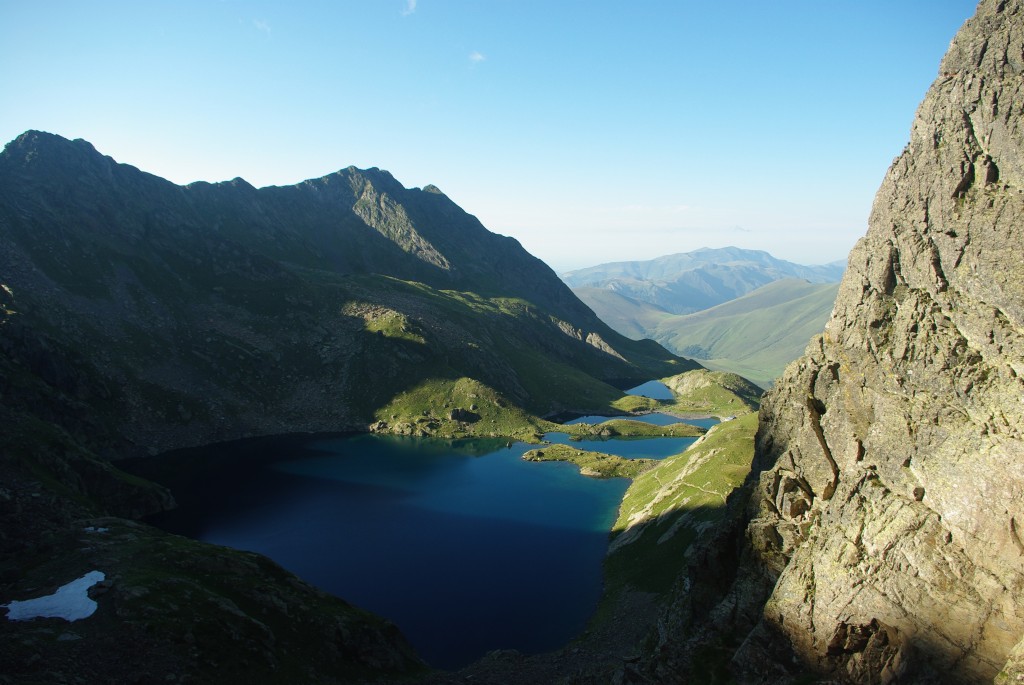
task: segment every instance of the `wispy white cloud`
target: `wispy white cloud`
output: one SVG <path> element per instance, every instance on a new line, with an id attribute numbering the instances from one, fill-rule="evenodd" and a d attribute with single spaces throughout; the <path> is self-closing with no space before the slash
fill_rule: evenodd
<path id="1" fill-rule="evenodd" d="M 269 24 L 266 20 L 258 19 L 260 20 L 254 19 L 252 21 L 253 26 L 258 30 L 269 36 L 271 35 L 271 28 Z"/>
<path id="2" fill-rule="evenodd" d="M 417 5 L 417 0 L 406 0 L 406 5 L 402 11 L 402 16 L 406 16 L 410 15 L 416 11 Z"/>
<path id="3" fill-rule="evenodd" d="M 478 51 L 474 50 L 469 54 L 468 58 L 472 64 L 476 64 L 482 62 L 486 60 L 486 56 Z"/>

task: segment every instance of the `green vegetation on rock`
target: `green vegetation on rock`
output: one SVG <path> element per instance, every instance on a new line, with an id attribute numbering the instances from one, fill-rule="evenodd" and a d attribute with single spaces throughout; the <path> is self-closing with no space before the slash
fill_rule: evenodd
<path id="1" fill-rule="evenodd" d="M 640 413 L 658 411 L 662 406 L 662 402 L 654 399 L 635 395 L 625 395 L 615 400 L 611 405 L 614 409 L 628 413 Z"/>
<path id="2" fill-rule="evenodd" d="M 546 423 L 546 431 L 562 432 L 579 438 L 596 436 L 605 437 L 696 437 L 704 434 L 705 430 L 697 426 L 683 422 L 679 422 L 663 426 L 626 418 L 608 420 L 597 424 L 580 423 L 571 425 Z"/>
<path id="3" fill-rule="evenodd" d="M 528 461 L 561 461 L 571 463 L 579 467 L 581 475 L 597 478 L 635 478 L 640 474 L 656 465 L 658 460 L 648 459 L 630 459 L 598 452 L 575 449 L 572 445 L 554 444 L 526 452 L 522 458 Z"/>
<path id="4" fill-rule="evenodd" d="M 758 409 L 762 389 L 737 374 L 725 372 L 698 369 L 661 380 L 674 393 L 674 400 L 661 405 L 663 410 L 675 413 L 687 413 L 704 414 L 721 417 L 737 416 Z"/>
<path id="5" fill-rule="evenodd" d="M 69 624 L 61 619 L 40 619 L 27 624 L 0 620 L 0 638 L 4 643 L 0 663 L 3 674 L 20 682 L 168 682 L 166 675 L 174 675 L 177 682 L 244 684 L 312 682 L 327 683 L 371 682 L 387 674 L 392 679 L 422 673 L 427 670 L 392 624 L 310 586 L 263 556 L 204 544 L 120 518 L 101 517 L 76 520 L 67 530 L 45 536 L 38 544 L 36 554 L 0 560 L 0 572 L 18 581 L 5 587 L 4 597 L 39 596 L 93 569 L 107 576 L 91 593 L 99 607 L 91 617 Z M 45 677 L 40 678 L 31 655 L 46 652 Z M 104 656 L 101 664 L 93 664 L 92 652 Z"/>
<path id="6" fill-rule="evenodd" d="M 376 411 L 377 423 L 371 424 L 371 430 L 403 435 L 446 437 L 508 437 L 536 441 L 547 423 L 529 414 L 490 388 L 470 378 L 461 378 L 454 381 L 443 379 L 427 379 L 418 386 L 401 392 L 388 404 Z"/>
<path id="7" fill-rule="evenodd" d="M 571 445 L 549 444 L 541 448 L 530 450 L 522 458 L 529 461 L 563 461 L 572 463 L 578 466 L 582 475 L 600 478 L 624 477 L 633 478 L 657 464 L 657 460 L 640 458 L 631 459 L 595 451 L 580 450 Z M 597 424 L 574 424 L 570 425 L 548 424 L 547 429 L 568 434 L 574 438 L 597 437 L 605 438 L 656 437 L 696 437 L 705 434 L 704 429 L 683 422 L 662 426 L 629 419 L 613 419 Z"/>
<path id="8" fill-rule="evenodd" d="M 667 458 L 637 477 L 626 492 L 613 531 L 613 537 L 606 565 L 606 582 L 612 595 L 628 587 L 651 592 L 667 593 L 678 576 L 688 549 L 704 530 L 715 526 L 736 513 L 729 505 L 729 497 L 743 482 L 751 468 L 758 414 L 749 413 L 742 417 L 719 424 L 682 454 Z"/>

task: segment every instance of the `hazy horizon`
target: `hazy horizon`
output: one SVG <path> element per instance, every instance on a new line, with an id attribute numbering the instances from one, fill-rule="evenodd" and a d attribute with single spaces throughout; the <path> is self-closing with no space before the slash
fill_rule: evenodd
<path id="1" fill-rule="evenodd" d="M 0 61 L 5 67 L 5 93 L 0 115 L 0 137 L 5 143 L 30 128 L 88 140 L 103 154 L 180 184 L 242 177 L 256 186 L 293 184 L 350 166 L 385 168 L 408 188 L 434 184 L 494 232 L 512 236 L 558 272 L 609 262 L 643 260 L 708 246 L 759 249 L 801 265 L 841 261 L 866 229 L 872 198 L 889 165 L 908 140 L 912 116 L 956 30 L 975 10 L 971 0 L 867 2 L 851 6 L 792 2 L 714 7 L 687 2 L 641 4 L 383 0 L 374 3 L 312 2 L 297 7 L 228 0 L 219 2 L 137 3 L 121 0 L 99 5 L 0 3 Z"/>

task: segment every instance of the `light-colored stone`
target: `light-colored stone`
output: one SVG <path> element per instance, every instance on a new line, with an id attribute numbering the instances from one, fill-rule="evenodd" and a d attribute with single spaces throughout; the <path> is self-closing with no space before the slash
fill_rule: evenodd
<path id="1" fill-rule="evenodd" d="M 1011 661 L 1018 674 L 1024 621 L 1024 189 L 1024 2 L 984 0 L 953 42 L 914 122 L 910 143 L 890 169 L 875 200 L 868 233 L 853 250 L 832 319 L 800 360 L 792 363 L 762 406 L 757 459 L 765 470 L 753 498 L 749 539 L 764 570 L 778 581 L 764 611 L 760 634 L 784 635 L 805 665 L 841 681 L 874 683 L 943 680 L 990 683 Z M 756 654 L 753 646 L 739 650 L 737 665 Z"/>

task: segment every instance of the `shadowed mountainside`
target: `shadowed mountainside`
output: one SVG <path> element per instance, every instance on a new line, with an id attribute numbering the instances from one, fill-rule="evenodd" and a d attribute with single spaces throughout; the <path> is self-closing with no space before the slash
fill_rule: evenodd
<path id="1" fill-rule="evenodd" d="M 464 378 L 488 387 L 510 403 L 536 415 L 562 410 L 587 397 L 598 408 L 618 395 L 612 385 L 641 381 L 692 368 L 652 343 L 629 341 L 603 325 L 546 267 L 509 238 L 490 233 L 436 189 L 407 190 L 384 171 L 350 169 L 293 186 L 256 189 L 241 181 L 180 187 L 99 155 L 88 143 L 31 131 L 10 144 L 0 156 L 0 274 L 8 302 L 2 334 L 9 360 L 39 376 L 37 366 L 72 354 L 81 358 L 69 375 L 90 375 L 90 382 L 74 382 L 76 391 L 88 388 L 90 420 L 107 422 L 142 452 L 250 435 L 301 430 L 386 430 L 430 432 L 438 428 L 428 421 L 418 426 L 397 400 L 405 392 L 451 386 Z M 52 348 L 49 361 L 32 359 L 39 348 Z"/>
<path id="2" fill-rule="evenodd" d="M 629 341 L 602 324 L 551 271 L 512 239 L 492 234 L 435 188 L 405 189 L 385 171 L 349 169 L 292 186 L 256 189 L 241 180 L 178 186 L 103 156 L 87 143 L 31 130 L 6 146 L 0 157 L 0 510 L 0 599 L 40 596 L 95 568 L 107 574 L 96 615 L 67 633 L 56 625 L 0 621 L 0 672 L 24 682 L 135 682 L 172 675 L 195 682 L 346 682 L 420 672 L 424 668 L 392 625 L 317 591 L 258 556 L 190 542 L 129 521 L 174 504 L 165 489 L 116 469 L 117 459 L 235 438 L 303 431 L 376 431 L 415 435 L 534 435 L 541 415 L 571 409 L 609 412 L 622 387 L 698 367 L 649 342 Z"/>

